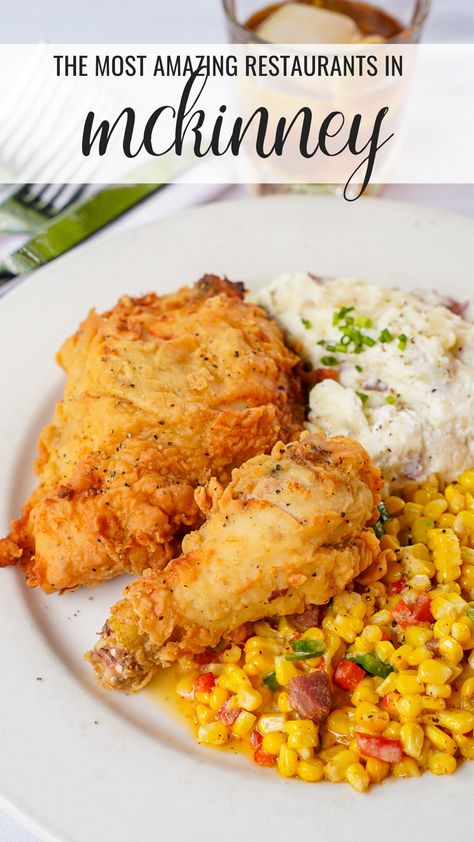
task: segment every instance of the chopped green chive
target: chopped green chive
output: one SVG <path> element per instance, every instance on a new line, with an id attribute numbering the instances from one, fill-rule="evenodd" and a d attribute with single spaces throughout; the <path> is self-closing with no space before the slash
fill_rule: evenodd
<path id="1" fill-rule="evenodd" d="M 326 647 L 322 641 L 315 639 L 298 639 L 300 640 L 290 641 L 290 647 L 294 650 L 292 654 L 285 655 L 285 659 L 291 661 L 308 659 L 318 657 L 324 653 Z"/>
<path id="2" fill-rule="evenodd" d="M 384 533 L 383 523 L 381 517 L 372 527 L 375 534 L 377 538 L 381 539 L 383 537 Z"/>
<path id="3" fill-rule="evenodd" d="M 312 325 L 311 326 L 311 322 L 307 319 L 305 318 L 301 318 L 301 321 L 305 329 L 310 329 Z"/>
<path id="4" fill-rule="evenodd" d="M 379 341 L 383 343 L 390 343 L 395 340 L 393 339 L 395 338 L 387 328 L 384 328 L 381 333 L 379 337 Z"/>
<path id="5" fill-rule="evenodd" d="M 366 346 L 372 347 L 376 344 L 376 340 L 368 336 L 362 336 L 362 340 L 363 344 L 368 345 Z"/>
<path id="6" fill-rule="evenodd" d="M 469 618 L 474 621 L 474 605 L 470 605 L 472 606 L 469 606 L 465 609 L 464 614 Z"/>
<path id="7" fill-rule="evenodd" d="M 395 404 L 396 400 L 394 396 L 392 395 L 390 395 L 386 397 L 385 400 L 386 403 L 391 405 Z"/>
<path id="8" fill-rule="evenodd" d="M 373 323 L 371 319 L 365 316 L 359 316 L 355 318 L 355 325 L 359 327 L 362 327 L 368 329 L 372 327 L 373 327 Z"/>
<path id="9" fill-rule="evenodd" d="M 336 357 L 332 356 L 323 356 L 321 359 L 321 363 L 325 366 L 334 366 L 338 364 L 338 361 Z"/>
<path id="10" fill-rule="evenodd" d="M 326 341 L 323 339 L 322 339 L 317 342 L 318 345 L 322 346 L 326 345 Z"/>
<path id="11" fill-rule="evenodd" d="M 398 338 L 398 348 L 403 351 L 406 347 L 408 340 L 407 336 L 404 334 L 400 334 Z"/>
<path id="12" fill-rule="evenodd" d="M 363 371 L 363 367 L 357 364 L 355 366 L 356 369 L 359 373 Z"/>
<path id="13" fill-rule="evenodd" d="M 366 394 L 362 392 L 356 391 L 356 393 L 360 399 L 363 404 L 365 404 L 368 400 L 369 396 Z"/>
<path id="14" fill-rule="evenodd" d="M 380 514 L 380 520 L 383 524 L 389 520 L 390 520 L 390 515 L 384 503 L 385 502 L 380 502 L 377 507 L 378 510 Z"/>

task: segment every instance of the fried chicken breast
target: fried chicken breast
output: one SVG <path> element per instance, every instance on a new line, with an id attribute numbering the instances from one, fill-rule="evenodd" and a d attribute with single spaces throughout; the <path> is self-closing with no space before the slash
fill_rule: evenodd
<path id="1" fill-rule="evenodd" d="M 202 522 L 202 514 L 194 499 L 194 489 L 214 476 L 221 484 L 229 481 L 232 469 L 259 452 L 268 452 L 278 439 L 289 440 L 301 429 L 304 409 L 297 372 L 298 358 L 285 347 L 281 330 L 258 306 L 243 301 L 244 287 L 213 276 L 205 276 L 193 288 L 186 287 L 171 295 L 121 299 L 113 309 L 101 315 L 92 310 L 76 334 L 65 342 L 57 357 L 67 376 L 63 399 L 57 403 L 52 423 L 41 432 L 36 470 L 40 481 L 7 539 L 0 541 L 0 566 L 21 562 L 29 586 L 39 585 L 47 592 L 96 583 L 124 572 L 140 573 L 147 568 L 160 569 L 178 551 L 183 532 Z"/>
<path id="2" fill-rule="evenodd" d="M 96 647 L 86 656 L 95 668 L 99 681 L 108 688 L 137 689 L 149 680 L 159 666 L 218 644 L 222 637 L 237 636 L 245 623 L 267 617 L 303 612 L 307 605 L 323 604 L 375 561 L 381 551 L 377 537 L 366 525 L 373 516 L 382 479 L 359 442 L 344 437 L 328 438 L 322 433 L 303 433 L 299 441 L 288 444 L 277 443 L 270 454 L 253 457 L 233 472 L 231 482 L 225 489 L 214 479 L 194 495 L 208 518 L 199 530 L 184 537 L 182 555 L 170 562 L 164 571 L 148 570 L 127 588 L 125 598 L 114 606 Z"/>

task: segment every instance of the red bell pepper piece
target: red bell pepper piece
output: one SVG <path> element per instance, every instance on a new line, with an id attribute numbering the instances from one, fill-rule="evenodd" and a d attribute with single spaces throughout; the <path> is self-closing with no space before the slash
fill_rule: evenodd
<path id="1" fill-rule="evenodd" d="M 251 731 L 249 740 L 251 745 L 255 750 L 261 746 L 263 739 L 263 735 L 255 728 Z"/>
<path id="2" fill-rule="evenodd" d="M 338 663 L 335 670 L 333 678 L 333 683 L 345 690 L 352 692 L 366 675 L 365 671 L 358 665 L 352 661 L 345 659 L 341 659 Z"/>
<path id="3" fill-rule="evenodd" d="M 365 733 L 357 732 L 356 735 L 357 746 L 362 755 L 390 763 L 396 763 L 401 761 L 403 756 L 403 750 L 401 742 L 398 740 L 391 739 L 376 735 L 370 735 Z"/>
<path id="4" fill-rule="evenodd" d="M 431 602 L 430 597 L 426 594 L 420 594 L 414 602 L 408 602 L 402 599 L 396 604 L 392 610 L 392 614 L 397 623 L 404 628 L 424 622 L 433 622 L 433 617 L 431 611 Z"/>
<path id="5" fill-rule="evenodd" d="M 229 698 L 219 709 L 216 714 L 216 719 L 221 721 L 227 725 L 233 725 L 236 720 L 243 709 L 239 707 L 234 707 L 230 705 L 231 700 Z"/>
<path id="6" fill-rule="evenodd" d="M 194 692 L 210 692 L 214 686 L 215 682 L 214 675 L 210 672 L 205 672 L 195 678 L 194 684 Z"/>
<path id="7" fill-rule="evenodd" d="M 255 750 L 254 755 L 254 761 L 257 765 L 270 767 L 274 765 L 276 760 L 275 756 L 265 751 L 263 748 L 260 747 Z"/>

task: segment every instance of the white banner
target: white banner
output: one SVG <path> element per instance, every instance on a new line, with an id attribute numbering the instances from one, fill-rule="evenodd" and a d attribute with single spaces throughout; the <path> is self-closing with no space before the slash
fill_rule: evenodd
<path id="1" fill-rule="evenodd" d="M 357 198 L 370 183 L 474 183 L 474 45 L 398 45 L 394 44 L 318 45 L 66 45 L 2 45 L 0 56 L 0 178 L 3 183 L 56 183 L 153 182 L 157 181 L 342 184 L 347 198 Z"/>

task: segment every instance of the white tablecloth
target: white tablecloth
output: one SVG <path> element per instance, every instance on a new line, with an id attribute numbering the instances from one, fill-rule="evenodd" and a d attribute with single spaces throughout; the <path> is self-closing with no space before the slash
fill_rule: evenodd
<path id="1" fill-rule="evenodd" d="M 84 0 L 74 4 L 58 0 L 2 0 L 1 6 L 2 20 L 1 38 L 3 42 L 33 42 L 44 40 L 54 43 L 77 42 L 218 42 L 226 40 L 220 0 L 135 0 L 130 4 L 113 0 Z M 247 195 L 245 186 L 230 187 L 226 190 L 219 187 L 173 186 L 152 198 L 112 226 L 115 230 L 155 219 L 194 204 L 220 197 L 232 198 Z M 474 0 L 433 0 L 432 12 L 426 27 L 424 40 L 441 43 L 464 43 L 474 41 Z M 388 197 L 432 205 L 474 216 L 474 187 L 473 185 L 388 186 L 383 193 Z M 0 810 L 0 842 L 35 842 L 34 838 Z M 15 245 L 15 239 L 0 236 L 0 256 L 9 252 Z M 96 236 L 106 236 L 110 229 Z"/>

